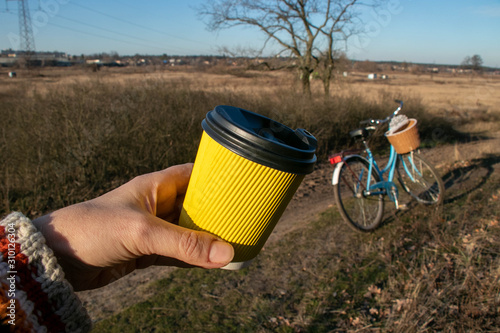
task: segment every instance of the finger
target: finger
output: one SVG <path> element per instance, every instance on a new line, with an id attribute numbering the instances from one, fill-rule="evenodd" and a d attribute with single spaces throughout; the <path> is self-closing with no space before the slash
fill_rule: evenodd
<path id="1" fill-rule="evenodd" d="M 189 163 L 186 164 L 173 166 L 163 170 L 138 176 L 116 190 L 102 196 L 108 196 L 115 191 L 114 200 L 119 202 L 124 201 L 123 196 L 129 198 L 132 196 L 134 205 L 138 204 L 142 208 L 154 215 L 164 218 L 176 211 L 178 201 L 178 197 L 183 197 L 187 190 L 193 164 Z M 120 193 L 122 196 L 117 197 L 115 193 Z"/>
<path id="2" fill-rule="evenodd" d="M 163 217 L 174 212 L 179 213 L 178 207 L 183 201 L 179 202 L 179 198 L 183 198 L 186 193 L 193 166 L 192 162 L 187 164 L 178 165 L 171 167 L 157 173 L 155 181 L 157 185 L 155 194 L 156 198 L 156 215 Z"/>
<path id="3" fill-rule="evenodd" d="M 158 191 L 168 190 L 169 186 L 173 185 L 177 193 L 182 194 L 186 193 L 189 180 L 193 167 L 193 163 L 188 163 L 180 165 L 176 165 L 152 174 L 156 177 L 156 181 L 159 185 Z M 162 186 L 166 185 L 166 187 Z"/>
<path id="4" fill-rule="evenodd" d="M 206 268 L 217 268 L 227 265 L 233 258 L 234 254 L 234 250 L 231 245 L 208 233 L 193 230 L 185 228 L 163 221 L 160 219 L 156 219 L 155 226 L 150 228 L 142 237 L 145 243 L 143 248 L 150 252 L 145 254 L 155 254 L 166 257 L 177 259 L 185 263 Z"/>

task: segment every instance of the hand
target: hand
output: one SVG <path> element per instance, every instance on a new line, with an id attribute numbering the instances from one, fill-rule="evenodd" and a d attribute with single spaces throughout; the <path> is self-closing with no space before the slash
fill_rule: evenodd
<path id="1" fill-rule="evenodd" d="M 235 254 L 231 245 L 208 233 L 190 230 L 176 225 L 192 169 L 192 163 L 170 167 L 162 171 L 140 176 L 112 191 L 92 200 L 66 207 L 32 221 L 45 237 L 48 246 L 55 252 L 68 280 L 76 290 L 94 289 L 103 286 L 139 268 L 143 268 L 153 265 L 169 265 L 187 267 L 219 268 L 229 263 Z"/>

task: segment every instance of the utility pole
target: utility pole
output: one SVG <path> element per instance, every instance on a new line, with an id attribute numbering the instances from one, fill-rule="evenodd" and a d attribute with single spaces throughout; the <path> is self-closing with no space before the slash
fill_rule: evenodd
<path id="1" fill-rule="evenodd" d="M 17 1 L 18 3 L 19 26 L 20 36 L 20 50 L 24 51 L 24 58 L 26 63 L 26 67 L 30 67 L 31 60 L 34 55 L 35 51 L 35 44 L 30 14 L 28 4 L 28 0 L 5 0 L 8 1 Z"/>

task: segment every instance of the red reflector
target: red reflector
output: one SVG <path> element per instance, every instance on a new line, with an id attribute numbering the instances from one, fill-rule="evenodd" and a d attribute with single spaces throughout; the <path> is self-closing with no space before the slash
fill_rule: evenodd
<path id="1" fill-rule="evenodd" d="M 331 156 L 329 160 L 332 165 L 334 165 L 342 161 L 342 154 L 337 154 L 332 156 Z"/>

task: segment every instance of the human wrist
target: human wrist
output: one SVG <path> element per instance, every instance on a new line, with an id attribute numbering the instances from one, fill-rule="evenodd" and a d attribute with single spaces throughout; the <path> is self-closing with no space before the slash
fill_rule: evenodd
<path id="1" fill-rule="evenodd" d="M 3 254 L 7 249 L 7 256 L 3 256 L 1 262 L 1 280 L 12 278 L 14 289 L 10 296 L 18 306 L 18 319 L 23 319 L 23 323 L 19 323 L 27 326 L 34 330 L 43 330 L 43 326 L 49 331 L 85 332 L 90 330 L 90 320 L 80 301 L 74 293 L 71 285 L 65 280 L 63 271 L 52 251 L 46 244 L 45 238 L 30 220 L 20 213 L 12 213 L 0 222 L 0 232 L 1 244 Z M 11 261 L 7 260 L 12 257 Z"/>

